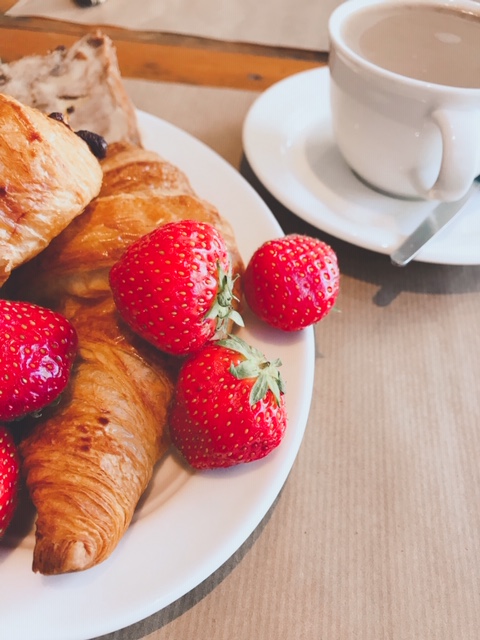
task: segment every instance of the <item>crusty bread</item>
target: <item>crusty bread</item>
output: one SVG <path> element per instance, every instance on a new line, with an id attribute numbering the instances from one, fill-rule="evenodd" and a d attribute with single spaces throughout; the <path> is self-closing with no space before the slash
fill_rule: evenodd
<path id="1" fill-rule="evenodd" d="M 0 92 L 14 97 L 25 105 L 32 106 L 48 114 L 54 112 L 62 113 L 73 129 L 92 131 L 102 136 L 109 142 L 125 140 L 137 145 L 141 143 L 134 106 L 125 89 L 119 68 L 115 47 L 110 39 L 98 30 L 80 39 L 69 48 L 60 47 L 44 55 L 26 56 L 17 61 L 0 64 Z"/>

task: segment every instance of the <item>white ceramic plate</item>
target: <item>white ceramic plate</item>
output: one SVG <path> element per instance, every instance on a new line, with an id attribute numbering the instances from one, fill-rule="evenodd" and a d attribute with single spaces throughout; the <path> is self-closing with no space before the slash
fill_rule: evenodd
<path id="1" fill-rule="evenodd" d="M 289 415 L 289 425 L 283 442 L 273 453 L 261 461 L 218 472 L 190 473 L 171 455 L 161 463 L 128 531 L 111 557 L 101 565 L 82 573 L 49 577 L 32 574 L 31 566 L 34 537 L 30 524 L 23 535 L 18 535 L 21 525 L 14 527 L 0 544 L 0 637 L 10 640 L 85 640 L 129 625 L 161 609 L 191 590 L 223 564 L 251 534 L 273 503 L 286 479 L 300 446 L 308 415 L 313 385 L 314 355 L 313 329 L 290 336 L 273 330 L 246 316 L 247 328 L 240 334 L 270 357 L 280 357 L 283 363 L 282 372 L 287 384 L 286 402 Z M 254 191 L 232 167 L 202 143 L 169 124 L 145 113 L 139 113 L 145 144 L 183 169 L 200 195 L 215 205 L 233 224 L 243 258 L 247 261 L 258 245 L 269 238 L 281 235 L 281 230 L 270 211 Z"/>
<path id="2" fill-rule="evenodd" d="M 436 203 L 401 200 L 381 194 L 369 188 L 356 177 L 345 163 L 334 142 L 330 114 L 329 89 L 329 69 L 325 67 L 296 74 L 272 86 L 255 101 L 246 117 L 243 132 L 243 142 L 245 154 L 253 170 L 265 186 L 280 202 L 294 213 L 319 229 L 358 246 L 389 255 L 434 207 Z M 440 232 L 417 256 L 418 261 L 449 264 L 480 264 L 480 194 L 477 193 L 444 232 Z"/>

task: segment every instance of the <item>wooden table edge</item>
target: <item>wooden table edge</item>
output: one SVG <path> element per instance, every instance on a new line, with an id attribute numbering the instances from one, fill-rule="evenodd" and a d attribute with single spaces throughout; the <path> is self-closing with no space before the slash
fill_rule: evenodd
<path id="1" fill-rule="evenodd" d="M 0 12 L 0 59 L 6 63 L 26 55 L 43 54 L 59 46 L 69 46 L 85 34 L 99 29 L 113 40 L 116 47 L 121 72 L 124 77 L 207 86 L 235 88 L 247 90 L 260 91 L 290 75 L 327 64 L 328 56 L 325 52 L 224 41 L 179 34 L 129 30 L 107 26 L 84 25 L 39 18 L 9 17 Z M 6 4 L 0 1 L 0 10 Z"/>

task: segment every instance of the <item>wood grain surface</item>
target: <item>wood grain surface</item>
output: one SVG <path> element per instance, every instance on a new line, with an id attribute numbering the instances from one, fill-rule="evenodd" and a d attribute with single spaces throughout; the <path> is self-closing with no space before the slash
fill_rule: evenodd
<path id="1" fill-rule="evenodd" d="M 204 86 L 235 88 L 259 91 L 292 74 L 327 64 L 327 53 L 320 51 L 309 51 L 208 39 L 189 35 L 128 30 L 102 26 L 102 31 L 111 37 L 116 46 L 120 68 L 124 77 L 158 81 L 175 82 Z M 39 18 L 9 17 L 4 14 L 15 3 L 10 0 L 0 0 L 0 59 L 4 62 L 9 62 L 25 55 L 42 54 L 61 45 L 69 46 L 84 34 L 95 29 L 95 25 L 82 25 Z"/>

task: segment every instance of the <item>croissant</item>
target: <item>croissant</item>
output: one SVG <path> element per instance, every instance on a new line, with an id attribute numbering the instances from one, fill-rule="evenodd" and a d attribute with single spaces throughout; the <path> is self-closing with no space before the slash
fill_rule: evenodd
<path id="1" fill-rule="evenodd" d="M 33 570 L 47 575 L 86 569 L 104 560 L 112 553 L 131 521 L 136 506 L 152 475 L 155 465 L 168 447 L 166 415 L 175 380 L 176 360 L 160 353 L 130 332 L 117 315 L 108 284 L 108 271 L 131 241 L 167 222 L 192 217 L 215 225 L 223 234 L 230 250 L 235 271 L 240 272 L 243 266 L 230 226 L 213 207 L 196 196 L 184 174 L 154 153 L 128 144 L 118 143 L 110 146 L 109 153 L 102 165 L 104 177 L 101 193 L 37 258 L 16 273 L 15 284 L 22 295 L 60 310 L 76 327 L 79 339 L 79 356 L 72 372 L 68 390 L 57 407 L 50 409 L 19 445 L 26 482 L 37 512 Z"/>
<path id="2" fill-rule="evenodd" d="M 30 288 L 30 295 L 36 295 L 36 290 L 40 291 L 44 299 L 56 299 L 63 294 L 79 296 L 89 298 L 110 294 L 108 278 L 109 270 L 133 241 L 162 224 L 172 221 L 187 218 L 208 222 L 216 227 L 222 233 L 230 252 L 234 272 L 239 273 L 243 267 L 231 226 L 212 205 L 196 196 L 186 175 L 176 167 L 160 158 L 156 153 L 124 142 L 110 144 L 106 159 L 101 162 L 104 177 L 100 193 L 80 217 L 74 220 L 60 236 L 52 241 L 47 251 L 43 252 L 31 266 L 25 280 L 35 280 L 35 286 Z"/>
<path id="3" fill-rule="evenodd" d="M 98 160 L 91 152 L 87 144 L 66 125 L 5 95 L 0 94 L 0 287 L 7 280 L 12 270 L 36 255 L 78 215 L 99 192 L 102 180 L 102 173 Z"/>
<path id="4" fill-rule="evenodd" d="M 32 569 L 47 575 L 86 569 L 106 559 L 111 553 L 129 525 L 138 501 L 150 481 L 155 464 L 167 449 L 168 442 L 164 428 L 173 380 L 173 372 L 159 354 L 146 352 L 125 329 L 120 327 L 113 305 L 108 298 L 93 305 L 80 305 L 71 318 L 79 335 L 80 351 L 69 387 L 59 406 L 37 425 L 30 436 L 21 443 L 23 466 L 32 500 L 37 509 L 36 540 Z"/>

